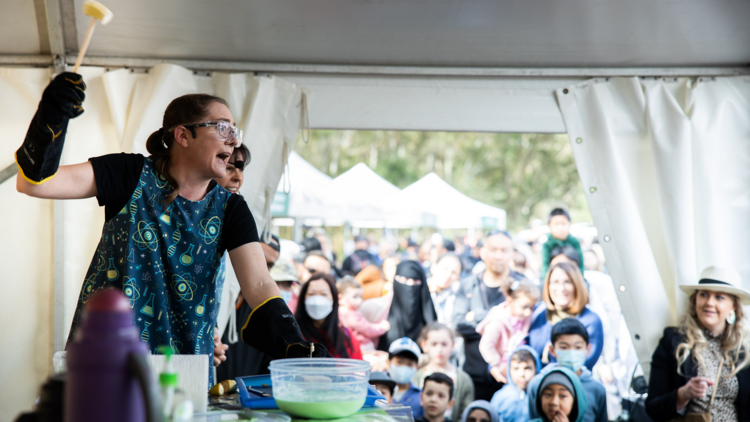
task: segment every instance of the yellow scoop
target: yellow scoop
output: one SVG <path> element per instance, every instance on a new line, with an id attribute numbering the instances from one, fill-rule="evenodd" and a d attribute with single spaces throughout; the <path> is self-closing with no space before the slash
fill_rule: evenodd
<path id="1" fill-rule="evenodd" d="M 113 19 L 113 13 L 106 7 L 97 1 L 87 0 L 83 3 L 83 11 L 84 15 L 92 17 L 89 27 L 75 64 L 73 72 L 77 73 L 90 42 L 98 19 L 105 26 Z"/>

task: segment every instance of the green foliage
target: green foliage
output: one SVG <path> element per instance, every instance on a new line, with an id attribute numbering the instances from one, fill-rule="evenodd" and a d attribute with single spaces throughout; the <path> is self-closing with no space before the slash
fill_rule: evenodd
<path id="1" fill-rule="evenodd" d="M 523 228 L 536 218 L 546 221 L 546 216 L 552 207 L 561 206 L 569 209 L 575 222 L 591 220 L 567 135 L 438 132 L 360 131 L 315 130 L 308 145 L 298 141 L 294 150 L 317 168 L 334 178 L 360 162 L 366 163 L 384 178 L 400 188 L 404 188 L 429 173 L 434 172 L 467 196 L 491 205 L 505 209 L 508 215 L 508 229 L 515 230 Z"/>

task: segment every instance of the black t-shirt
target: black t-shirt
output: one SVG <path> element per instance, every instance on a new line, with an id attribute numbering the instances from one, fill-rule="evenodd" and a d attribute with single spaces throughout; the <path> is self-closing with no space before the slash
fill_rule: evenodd
<path id="1" fill-rule="evenodd" d="M 143 169 L 145 157 L 139 154 L 119 153 L 90 158 L 94 173 L 97 190 L 97 198 L 99 205 L 105 207 L 105 220 L 108 221 L 117 215 L 117 213 L 125 207 L 135 191 Z M 228 201 L 224 220 L 219 252 L 230 251 L 245 244 L 259 241 L 257 226 L 245 200 L 241 195 L 232 194 Z M 215 186 L 217 182 L 211 181 L 211 189 Z"/>
<path id="2" fill-rule="evenodd" d="M 499 287 L 491 287 L 487 286 L 484 282 L 479 282 L 480 289 L 482 289 L 482 293 L 487 299 L 487 304 L 498 304 L 504 302 L 504 295 Z M 496 305 L 490 305 L 491 307 Z"/>

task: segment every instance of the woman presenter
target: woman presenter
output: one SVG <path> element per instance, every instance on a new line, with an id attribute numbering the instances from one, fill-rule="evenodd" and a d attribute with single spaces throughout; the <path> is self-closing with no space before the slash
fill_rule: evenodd
<path id="1" fill-rule="evenodd" d="M 325 347 L 305 341 L 291 312 L 281 298 L 277 285 L 269 275 L 253 217 L 242 196 L 230 193 L 213 180 L 225 176 L 227 163 L 233 151 L 242 141 L 242 131 L 235 127 L 231 112 L 223 99 L 205 94 L 186 95 L 171 101 L 164 114 L 162 127 L 147 139 L 148 158 L 138 154 L 114 154 L 91 158 L 88 162 L 58 168 L 68 122 L 82 113 L 85 85 L 80 74 L 64 73 L 55 78 L 45 90 L 22 147 L 15 153 L 20 172 L 17 183 L 18 191 L 34 197 L 53 199 L 78 199 L 96 196 L 100 205 L 105 207 L 105 222 L 99 242 L 83 283 L 68 341 L 74 340 L 83 307 L 98 289 L 120 289 L 129 300 L 141 338 L 154 352 L 157 346 L 169 344 L 177 354 L 207 354 L 212 363 L 217 306 L 217 274 L 223 252 L 227 250 L 244 296 L 253 310 L 241 331 L 243 341 L 274 358 L 312 356 L 328 356 Z"/>

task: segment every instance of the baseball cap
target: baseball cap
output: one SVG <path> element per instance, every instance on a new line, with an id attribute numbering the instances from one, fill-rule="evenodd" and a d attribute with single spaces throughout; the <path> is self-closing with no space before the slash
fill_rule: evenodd
<path id="1" fill-rule="evenodd" d="M 296 270 L 294 266 L 290 260 L 284 258 L 280 258 L 274 265 L 270 270 L 270 274 L 274 281 L 279 282 L 288 281 L 299 282 Z"/>
<path id="2" fill-rule="evenodd" d="M 397 383 L 388 377 L 387 373 L 376 371 L 370 373 L 369 382 L 371 384 L 383 384 L 387 386 L 391 391 L 395 388 Z"/>
<path id="3" fill-rule="evenodd" d="M 407 352 L 414 355 L 414 359 L 418 361 L 421 355 L 421 351 L 418 345 L 414 341 L 407 337 L 403 337 L 392 342 L 388 350 L 391 357 L 392 356 L 403 352 Z"/>

